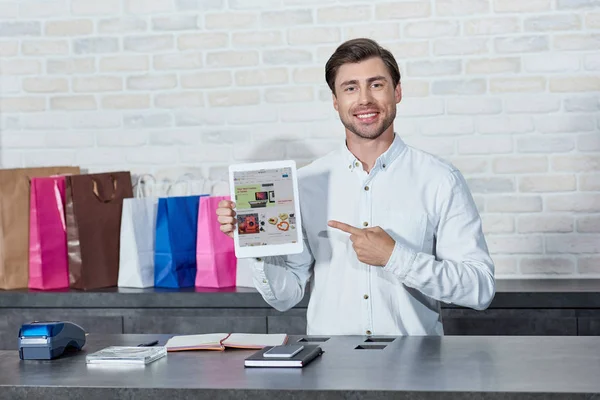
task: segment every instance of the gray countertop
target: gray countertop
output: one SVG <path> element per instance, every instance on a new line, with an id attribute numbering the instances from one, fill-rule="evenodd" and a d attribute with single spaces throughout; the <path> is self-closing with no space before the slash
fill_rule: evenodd
<path id="1" fill-rule="evenodd" d="M 59 308 L 66 307 L 89 308 L 270 308 L 255 289 L 242 287 L 221 289 L 198 288 L 172 289 L 151 288 L 147 289 L 114 288 L 110 288 L 88 291 L 65 290 L 41 292 L 43 291 L 22 290 L 0 291 L 0 308 Z M 537 279 L 535 280 L 498 280 L 496 294 L 490 308 L 600 308 L 600 279 L 579 280 L 573 279 Z M 308 303 L 307 295 L 295 308 L 305 308 Z"/>
<path id="2" fill-rule="evenodd" d="M 16 351 L 0 351 L 0 398 L 65 398 L 93 400 L 103 398 L 186 399 L 199 398 L 222 399 L 256 399 L 268 396 L 280 399 L 381 399 L 386 398 L 423 399 L 546 399 L 550 398 L 587 399 L 600 394 L 600 337 L 520 337 L 494 336 L 400 337 L 391 342 L 379 343 L 387 346 L 381 350 L 357 350 L 357 346 L 365 343 L 366 336 L 338 336 L 320 344 L 326 353 L 303 369 L 248 369 L 243 367 L 243 359 L 252 354 L 253 350 L 199 351 L 177 352 L 144 367 L 102 367 L 85 365 L 85 354 L 110 345 L 135 345 L 158 337 L 163 344 L 170 335 L 90 335 L 84 350 L 69 357 L 50 361 L 20 361 Z M 290 343 L 302 337 L 292 336 Z"/>

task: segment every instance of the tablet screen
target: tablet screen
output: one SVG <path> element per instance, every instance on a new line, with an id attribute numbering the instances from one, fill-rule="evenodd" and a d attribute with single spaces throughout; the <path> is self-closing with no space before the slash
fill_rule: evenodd
<path id="1" fill-rule="evenodd" d="M 274 245 L 296 243 L 297 239 L 294 197 L 294 185 L 291 167 L 287 167 L 264 169 L 252 171 L 237 171 L 233 173 L 239 242 L 239 247 Z"/>

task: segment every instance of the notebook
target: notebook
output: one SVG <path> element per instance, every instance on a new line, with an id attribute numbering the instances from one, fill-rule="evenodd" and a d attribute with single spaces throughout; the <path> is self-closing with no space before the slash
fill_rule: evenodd
<path id="1" fill-rule="evenodd" d="M 301 368 L 307 365 L 318 356 L 322 354 L 323 350 L 317 345 L 304 345 L 304 349 L 294 356 L 290 358 L 266 358 L 262 355 L 272 347 L 266 347 L 245 359 L 244 363 L 245 367 L 284 367 Z"/>
<path id="2" fill-rule="evenodd" d="M 288 338 L 287 334 L 272 334 L 217 333 L 213 334 L 187 335 L 175 336 L 169 339 L 165 345 L 168 351 L 203 350 L 224 350 L 228 347 L 234 348 L 251 349 L 261 349 L 267 346 L 273 346 L 285 344 Z"/>

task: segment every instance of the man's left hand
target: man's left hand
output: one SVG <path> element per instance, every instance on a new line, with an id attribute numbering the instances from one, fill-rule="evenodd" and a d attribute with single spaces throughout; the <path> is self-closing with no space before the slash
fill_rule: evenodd
<path id="1" fill-rule="evenodd" d="M 353 243 L 353 247 L 359 260 L 363 263 L 375 266 L 385 266 L 392 254 L 395 244 L 395 240 L 386 233 L 381 227 L 366 228 L 362 229 L 337 221 L 328 221 L 329 226 L 350 234 L 350 239 Z"/>

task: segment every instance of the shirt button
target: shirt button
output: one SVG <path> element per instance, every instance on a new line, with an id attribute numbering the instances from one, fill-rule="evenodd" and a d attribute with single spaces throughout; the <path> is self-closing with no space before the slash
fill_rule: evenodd
<path id="1" fill-rule="evenodd" d="M 366 293 L 363 297 L 364 299 L 368 299 L 369 297 Z"/>
<path id="2" fill-rule="evenodd" d="M 265 279 L 264 278 L 262 282 L 265 284 L 267 284 L 267 280 Z"/>
<path id="3" fill-rule="evenodd" d="M 357 161 L 355 164 L 356 167 L 359 167 L 359 163 Z"/>
<path id="4" fill-rule="evenodd" d="M 352 169 L 352 165 L 349 165 L 349 169 Z"/>
<path id="5" fill-rule="evenodd" d="M 257 258 L 256 261 L 261 262 L 262 260 L 262 258 Z"/>
<path id="6" fill-rule="evenodd" d="M 366 227 L 369 225 L 368 222 L 363 222 L 363 226 Z"/>
<path id="7" fill-rule="evenodd" d="M 384 167 L 382 168 L 386 168 L 386 164 L 381 165 Z"/>
<path id="8" fill-rule="evenodd" d="M 369 186 L 365 186 L 364 189 L 365 191 L 369 191 Z"/>
<path id="9" fill-rule="evenodd" d="M 369 330 L 367 330 L 366 333 L 367 335 L 371 335 L 373 333 Z"/>

